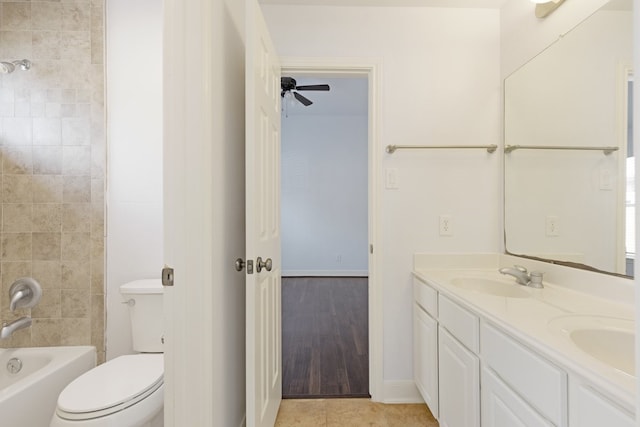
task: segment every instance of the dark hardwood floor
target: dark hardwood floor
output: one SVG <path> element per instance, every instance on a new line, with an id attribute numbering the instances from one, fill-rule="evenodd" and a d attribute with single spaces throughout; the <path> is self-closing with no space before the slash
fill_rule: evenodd
<path id="1" fill-rule="evenodd" d="M 320 278 L 282 278 L 282 318 L 283 398 L 356 397 L 369 397 L 368 312 L 368 278 L 348 278 L 322 277 Z"/>

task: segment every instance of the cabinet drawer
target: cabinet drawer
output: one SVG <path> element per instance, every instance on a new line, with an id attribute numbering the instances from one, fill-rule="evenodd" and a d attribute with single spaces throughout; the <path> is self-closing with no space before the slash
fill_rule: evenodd
<path id="1" fill-rule="evenodd" d="M 567 374 L 545 359 L 539 356 L 526 347 L 518 343 L 490 325 L 483 323 L 481 330 L 482 347 L 481 352 L 483 361 L 495 371 L 506 384 L 523 397 L 538 411 L 557 426 L 567 426 Z"/>
<path id="2" fill-rule="evenodd" d="M 438 298 L 439 323 L 443 326 L 456 338 L 465 346 L 473 352 L 477 354 L 479 351 L 479 321 L 478 317 L 472 314 L 448 298 L 440 294 Z"/>
<path id="3" fill-rule="evenodd" d="M 414 292 L 414 301 L 418 304 L 428 313 L 434 318 L 438 318 L 438 310 L 437 303 L 438 295 L 437 291 L 430 286 L 423 282 L 415 278 L 413 282 Z"/>

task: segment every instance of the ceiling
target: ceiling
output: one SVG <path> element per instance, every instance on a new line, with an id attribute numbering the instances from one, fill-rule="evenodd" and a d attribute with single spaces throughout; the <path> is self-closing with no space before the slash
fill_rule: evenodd
<path id="1" fill-rule="evenodd" d="M 263 4 L 282 4 L 293 5 L 316 6 L 368 6 L 391 7 L 444 7 L 467 8 L 500 8 L 507 0 L 258 0 Z"/>
<path id="2" fill-rule="evenodd" d="M 366 114 L 368 105 L 368 80 L 364 77 L 333 77 L 321 76 L 317 77 L 303 76 L 292 74 L 284 74 L 296 79 L 297 85 L 329 84 L 330 88 L 329 92 L 311 91 L 300 91 L 300 94 L 311 100 L 313 104 L 307 107 L 296 101 L 284 106 L 284 99 L 283 101 L 283 118 L 287 115 L 291 116 L 298 115 L 359 115 Z"/>

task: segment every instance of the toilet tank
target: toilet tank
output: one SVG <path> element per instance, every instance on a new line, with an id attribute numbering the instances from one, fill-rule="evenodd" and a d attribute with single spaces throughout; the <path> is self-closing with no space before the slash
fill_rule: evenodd
<path id="1" fill-rule="evenodd" d="M 124 302 L 128 302 L 129 311 L 132 335 L 133 349 L 138 352 L 153 353 L 158 353 L 163 352 L 163 346 L 162 342 L 163 332 L 162 328 L 163 322 L 163 288 L 160 279 L 146 279 L 129 282 L 120 286 L 120 292 L 123 298 Z"/>

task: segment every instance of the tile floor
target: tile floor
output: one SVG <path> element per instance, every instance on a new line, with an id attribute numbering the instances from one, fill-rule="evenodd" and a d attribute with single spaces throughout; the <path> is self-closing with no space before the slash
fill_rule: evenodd
<path id="1" fill-rule="evenodd" d="M 377 427 L 439 427 L 438 423 L 424 404 L 387 404 L 375 403 L 367 399 L 286 399 L 282 401 L 276 422 L 274 427 L 362 427 L 366 426 Z"/>

